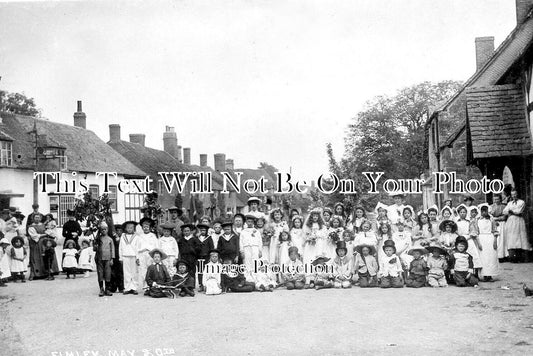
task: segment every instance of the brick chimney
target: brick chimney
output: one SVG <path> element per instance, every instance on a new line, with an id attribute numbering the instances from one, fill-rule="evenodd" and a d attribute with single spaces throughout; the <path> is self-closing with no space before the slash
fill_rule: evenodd
<path id="1" fill-rule="evenodd" d="M 232 159 L 226 159 L 226 169 L 229 170 L 234 170 L 234 160 Z"/>
<path id="2" fill-rule="evenodd" d="M 145 146 L 145 134 L 131 134 L 129 135 L 130 139 L 130 142 L 133 143 L 137 143 L 143 146 Z"/>
<path id="3" fill-rule="evenodd" d="M 110 142 L 116 142 L 120 141 L 121 137 L 120 125 L 118 124 L 110 124 L 109 127 Z"/>
<path id="4" fill-rule="evenodd" d="M 476 59 L 476 70 L 479 71 L 487 62 L 490 58 L 494 52 L 494 37 L 490 36 L 491 37 L 478 37 L 475 39 Z"/>
<path id="5" fill-rule="evenodd" d="M 86 129 L 86 115 L 82 110 L 82 101 L 77 101 L 77 112 L 75 112 L 73 116 L 74 118 L 74 126 L 79 127 Z"/>
<path id="6" fill-rule="evenodd" d="M 167 126 L 165 127 L 165 131 L 163 134 L 164 147 L 164 151 L 166 152 L 175 158 L 178 159 L 178 146 L 177 135 L 174 129 L 174 127 Z"/>
<path id="7" fill-rule="evenodd" d="M 200 154 L 200 166 L 203 167 L 207 167 L 207 154 Z"/>
<path id="8" fill-rule="evenodd" d="M 183 148 L 183 163 L 187 165 L 190 165 L 191 163 L 191 149 L 187 147 L 188 148 Z"/>
<path id="9" fill-rule="evenodd" d="M 179 145 L 177 147 L 177 160 L 181 163 L 183 163 L 182 154 L 182 147 L 183 146 Z"/>
<path id="10" fill-rule="evenodd" d="M 533 0 L 517 0 L 515 1 L 516 7 L 516 13 L 517 25 L 521 24 L 526 20 L 529 13 L 533 7 Z"/>
<path id="11" fill-rule="evenodd" d="M 215 170 L 220 172 L 225 171 L 226 171 L 226 155 L 223 153 L 217 153 L 215 154 L 214 155 L 214 166 Z"/>

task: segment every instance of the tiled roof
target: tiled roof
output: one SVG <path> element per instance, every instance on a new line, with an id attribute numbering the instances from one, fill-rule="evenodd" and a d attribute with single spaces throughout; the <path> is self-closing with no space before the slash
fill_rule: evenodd
<path id="1" fill-rule="evenodd" d="M 491 157 L 514 156 L 519 156 L 531 153 L 531 139 L 527 123 L 524 94 L 518 85 L 511 84 L 483 87 L 467 88 L 467 109 L 469 133 L 472 147 L 472 155 L 474 159 Z"/>
<path id="2" fill-rule="evenodd" d="M 45 135 L 47 142 L 51 142 L 55 146 L 66 147 L 65 154 L 68 160 L 68 171 L 91 172 L 101 171 L 116 172 L 124 175 L 141 177 L 146 175 L 143 171 L 128 161 L 104 142 L 92 131 L 78 127 L 41 119 L 9 113 L 2 113 L 2 131 L 13 139 L 13 168 L 34 169 L 35 135 L 31 133 L 36 126 L 38 135 Z"/>

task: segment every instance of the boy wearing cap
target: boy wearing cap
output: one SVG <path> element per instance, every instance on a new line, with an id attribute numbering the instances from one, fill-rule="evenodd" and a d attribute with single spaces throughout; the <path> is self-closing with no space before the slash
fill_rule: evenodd
<path id="1" fill-rule="evenodd" d="M 175 262 L 179 255 L 179 248 L 175 238 L 172 235 L 176 228 L 176 226 L 172 223 L 167 222 L 159 226 L 162 230 L 162 235 L 159 239 L 160 248 L 167 256 L 167 258 L 163 260 L 163 264 L 164 264 L 171 278 L 173 277 L 176 272 Z"/>
<path id="2" fill-rule="evenodd" d="M 379 268 L 377 261 L 374 255 L 376 255 L 376 251 L 374 245 L 366 244 L 359 244 L 354 249 L 357 253 L 354 263 L 354 274 L 357 273 L 360 288 L 366 288 L 377 287 L 377 275 Z"/>
<path id="3" fill-rule="evenodd" d="M 472 256 L 467 252 L 468 246 L 468 242 L 466 238 L 462 236 L 458 236 L 455 242 L 455 248 L 450 257 L 450 273 L 453 277 L 456 285 L 459 287 L 471 286 L 476 287 L 478 286 L 478 281 L 474 274 L 474 265 Z"/>
<path id="4" fill-rule="evenodd" d="M 149 254 L 153 261 L 153 264 L 148 267 L 147 272 L 145 278 L 147 284 L 149 288 L 146 292 L 145 295 L 155 298 L 174 297 L 174 294 L 168 289 L 162 287 L 168 283 L 171 279 L 165 265 L 161 262 L 166 259 L 167 255 L 161 250 L 157 248 L 150 251 Z"/>
<path id="5" fill-rule="evenodd" d="M 99 297 L 108 296 L 113 296 L 109 289 L 111 280 L 111 269 L 113 265 L 113 258 L 115 255 L 115 246 L 112 238 L 108 234 L 108 227 L 107 223 L 103 222 L 99 225 L 100 235 L 97 242 L 93 247 L 96 253 L 95 259 L 97 267 L 98 281 L 100 289 Z M 105 280 L 105 286 L 103 285 Z"/>
<path id="6" fill-rule="evenodd" d="M 396 249 L 395 244 L 393 240 L 385 240 L 383 247 L 384 255 L 379 261 L 379 269 L 378 276 L 381 281 L 380 288 L 403 288 L 403 282 L 401 276 L 403 270 L 400 259 L 396 254 Z"/>
<path id="7" fill-rule="evenodd" d="M 427 280 L 427 275 L 428 269 L 427 264 L 423 256 L 429 252 L 425 248 L 421 247 L 415 247 L 408 251 L 410 256 L 414 256 L 412 260 L 409 267 L 409 273 L 406 279 L 406 286 L 412 288 L 416 288 L 425 287 Z"/>
<path id="8" fill-rule="evenodd" d="M 209 262 L 205 265 L 202 276 L 202 284 L 205 288 L 205 295 L 217 295 L 222 293 L 221 284 L 221 274 L 222 266 L 219 260 L 219 254 L 218 250 L 214 249 L 209 252 Z"/>
<path id="9" fill-rule="evenodd" d="M 199 240 L 193 236 L 192 232 L 194 229 L 194 225 L 190 224 L 183 224 L 181 227 L 182 236 L 178 239 L 179 259 L 185 261 L 190 272 L 193 278 L 193 288 L 195 285 L 196 269 L 197 259 L 199 247 Z"/>
<path id="10" fill-rule="evenodd" d="M 331 273 L 332 271 L 331 265 L 325 265 L 331 259 L 323 255 L 318 255 L 310 264 L 315 267 L 314 273 L 311 277 L 311 280 L 309 284 L 309 288 L 314 288 L 318 290 L 326 288 L 334 288 L 334 275 Z"/>
<path id="11" fill-rule="evenodd" d="M 254 282 L 253 273 L 254 261 L 260 259 L 262 254 L 262 238 L 260 233 L 254 226 L 256 218 L 252 215 L 246 215 L 246 219 L 245 221 L 246 227 L 242 230 L 239 238 L 240 246 L 240 250 L 243 260 L 243 262 L 246 266 L 246 273 L 245 275 L 248 282 Z"/>
<path id="12" fill-rule="evenodd" d="M 236 263 L 238 259 L 239 253 L 239 239 L 237 235 L 233 233 L 232 226 L 232 222 L 226 221 L 221 224 L 223 230 L 223 234 L 221 236 L 218 241 L 217 248 L 220 254 L 220 259 L 223 260 L 229 259 Z"/>
<path id="13" fill-rule="evenodd" d="M 140 285 L 144 289 L 148 288 L 145 279 L 145 278 L 148 267 L 152 264 L 152 259 L 148 253 L 154 249 L 159 248 L 159 241 L 154 233 L 151 231 L 154 225 L 154 221 L 150 217 L 145 217 L 141 219 L 139 224 L 141 225 L 142 231 L 138 236 L 138 252 Z"/>
<path id="14" fill-rule="evenodd" d="M 137 294 L 139 276 L 138 275 L 138 266 L 139 238 L 135 232 L 135 226 L 138 224 L 134 221 L 127 221 L 122 225 L 124 231 L 120 237 L 119 250 L 119 258 L 122 262 L 123 270 L 123 274 L 124 294 Z"/>
<path id="15" fill-rule="evenodd" d="M 208 236 L 209 225 L 205 224 L 197 224 L 198 235 L 197 237 L 198 241 L 197 260 L 198 262 L 202 261 L 204 266 L 209 260 L 209 254 L 214 248 L 213 242 L 210 236 Z M 202 272 L 203 274 L 203 267 L 198 274 L 199 288 L 200 292 L 204 290 L 203 279 Z"/>
<path id="16" fill-rule="evenodd" d="M 336 256 L 333 263 L 334 269 L 334 278 L 335 276 L 334 285 L 335 288 L 351 288 L 351 281 L 353 274 L 353 261 L 351 256 L 347 256 L 347 249 L 345 241 L 338 241 L 336 248 Z"/>
<path id="17" fill-rule="evenodd" d="M 448 267 L 446 259 L 443 255 L 446 255 L 446 250 L 438 244 L 434 244 L 427 248 L 428 252 L 432 254 L 427 258 L 428 274 L 428 282 L 431 287 L 446 287 L 448 286 L 445 275 L 445 271 Z"/>
<path id="18" fill-rule="evenodd" d="M 289 257 L 289 261 L 285 267 L 286 272 L 282 274 L 282 279 L 284 283 L 287 290 L 298 289 L 303 289 L 305 286 L 305 281 L 306 277 L 304 271 L 304 267 L 299 254 L 297 246 L 291 246 L 288 251 Z"/>
<path id="19" fill-rule="evenodd" d="M 184 297 L 188 295 L 194 298 L 195 292 L 194 293 L 195 283 L 195 277 L 193 273 L 189 271 L 189 265 L 187 261 L 183 260 L 179 260 L 176 262 L 177 268 L 177 272 L 173 277 L 171 282 L 173 286 L 174 286 L 180 297 Z"/>

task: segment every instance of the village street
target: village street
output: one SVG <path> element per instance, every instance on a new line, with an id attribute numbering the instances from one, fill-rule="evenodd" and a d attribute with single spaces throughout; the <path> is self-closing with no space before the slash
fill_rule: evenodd
<path id="1" fill-rule="evenodd" d="M 200 295 L 194 298 L 162 299 L 116 294 L 112 297 L 98 298 L 95 276 L 67 281 L 63 275 L 52 282 L 36 281 L 23 284 L 12 284 L 0 290 L 0 348 L 4 355 L 163 355 L 167 354 L 186 355 L 209 354 L 225 355 L 328 354 L 427 354 L 432 351 L 441 354 L 533 354 L 533 298 L 524 297 L 521 282 L 528 281 L 533 287 L 533 264 L 502 264 L 504 274 L 495 283 L 482 283 L 480 289 L 451 287 L 437 290 L 431 288 L 391 290 L 353 288 L 349 290 L 295 291 L 277 290 L 272 293 L 230 294 L 212 297 Z"/>

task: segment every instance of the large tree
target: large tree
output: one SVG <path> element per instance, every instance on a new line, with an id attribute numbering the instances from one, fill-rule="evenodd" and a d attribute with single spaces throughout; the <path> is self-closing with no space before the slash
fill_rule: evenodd
<path id="1" fill-rule="evenodd" d="M 0 111 L 6 111 L 11 112 L 17 114 L 31 116 L 37 116 L 40 114 L 40 110 L 36 106 L 34 99 L 28 97 L 23 93 L 9 93 L 9 92 L 0 90 Z"/>
<path id="2" fill-rule="evenodd" d="M 459 90 L 461 83 L 453 81 L 445 81 L 437 83 L 425 82 L 399 90 L 395 96 L 377 96 L 366 103 L 363 111 L 359 112 L 349 125 L 345 140 L 345 148 L 344 155 L 340 160 L 336 160 L 330 144 L 327 148 L 330 163 L 330 170 L 335 173 L 341 178 L 350 178 L 356 180 L 359 192 L 366 192 L 369 187 L 361 173 L 366 171 L 377 172 L 385 172 L 383 179 L 390 178 L 418 178 L 424 169 L 423 155 L 424 147 L 424 127 L 429 113 L 441 103 L 446 100 Z M 372 206 L 380 196 L 375 196 L 360 194 L 356 199 L 360 204 Z M 329 200 L 339 200 L 343 197 L 333 195 Z"/>

